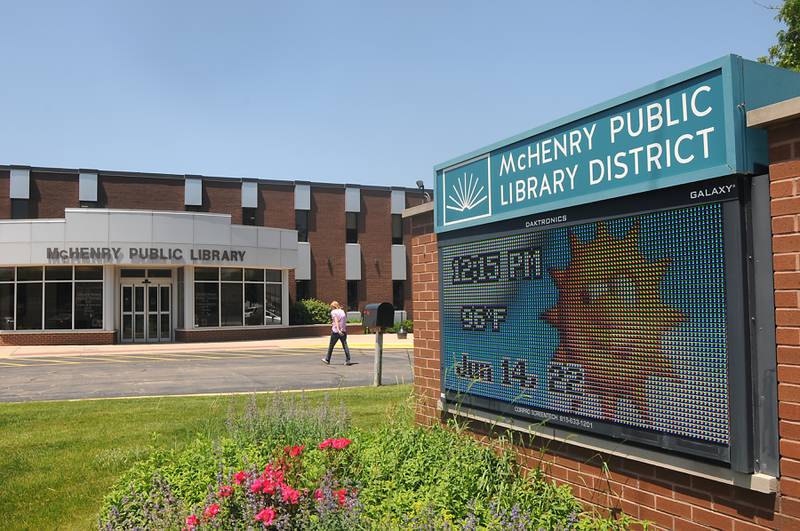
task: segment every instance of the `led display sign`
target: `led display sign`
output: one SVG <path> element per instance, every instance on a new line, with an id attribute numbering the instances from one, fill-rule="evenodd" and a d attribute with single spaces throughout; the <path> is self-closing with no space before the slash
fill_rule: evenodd
<path id="1" fill-rule="evenodd" d="M 442 355 L 442 380 L 447 401 L 498 412 L 530 421 L 558 425 L 728 461 L 731 439 L 729 381 L 730 322 L 727 284 L 731 265 L 741 259 L 735 249 L 726 249 L 725 234 L 738 206 L 734 181 L 680 190 L 678 203 L 663 194 L 644 194 L 604 212 L 588 209 L 557 212 L 542 218 L 522 219 L 489 226 L 486 230 L 440 238 Z"/>

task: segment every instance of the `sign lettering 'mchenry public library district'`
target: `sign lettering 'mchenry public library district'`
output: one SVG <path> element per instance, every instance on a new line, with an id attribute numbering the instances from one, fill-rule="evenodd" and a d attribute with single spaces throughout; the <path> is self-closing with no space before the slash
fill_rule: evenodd
<path id="1" fill-rule="evenodd" d="M 736 431 L 730 385 L 744 338 L 743 312 L 730 311 L 742 307 L 744 269 L 742 248 L 741 179 L 766 162 L 766 137 L 744 129 L 744 106 L 769 104 L 781 94 L 757 92 L 753 78 L 774 75 L 779 86 L 787 74 L 730 56 L 561 121 L 437 166 L 435 219 L 440 248 L 442 374 L 444 401 L 511 417 L 623 439 L 731 463 Z M 798 93 L 798 80 L 791 77 L 793 90 Z"/>

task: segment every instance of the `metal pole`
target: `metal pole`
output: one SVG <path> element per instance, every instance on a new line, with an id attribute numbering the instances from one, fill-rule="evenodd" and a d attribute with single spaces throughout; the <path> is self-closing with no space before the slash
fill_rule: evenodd
<path id="1" fill-rule="evenodd" d="M 373 386 L 381 386 L 382 370 L 383 339 L 383 329 L 381 326 L 376 333 L 375 353 L 374 368 L 374 373 Z"/>

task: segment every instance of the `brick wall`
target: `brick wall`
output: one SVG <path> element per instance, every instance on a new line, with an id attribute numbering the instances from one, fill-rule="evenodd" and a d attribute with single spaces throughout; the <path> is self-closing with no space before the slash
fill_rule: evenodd
<path id="1" fill-rule="evenodd" d="M 772 164 L 789 160 L 800 159 L 800 121 L 791 121 L 768 130 L 769 152 L 769 159 Z"/>
<path id="2" fill-rule="evenodd" d="M 227 181 L 203 180 L 203 211 L 211 213 L 231 214 L 231 224 L 242 224 L 242 206 L 241 183 L 237 181 Z"/>
<path id="3" fill-rule="evenodd" d="M 65 332 L 45 331 L 40 333 L 34 333 L 26 332 L 22 333 L 6 332 L 0 333 L 0 345 L 7 346 L 48 345 L 74 345 L 115 344 L 116 331 L 67 331 Z"/>
<path id="4" fill-rule="evenodd" d="M 359 306 L 361 310 L 366 303 L 377 302 L 392 302 L 393 295 L 392 286 L 391 237 L 391 195 L 389 191 L 377 190 L 365 190 L 361 189 L 361 222 L 358 239 L 361 248 L 362 262 L 362 288 L 359 299 Z"/>
<path id="5" fill-rule="evenodd" d="M 800 529 L 800 161 L 772 165 L 770 173 L 771 179 L 777 317 L 781 474 L 777 494 L 764 494 L 612 455 L 605 455 L 566 443 L 523 439 L 513 449 L 526 470 L 540 469 L 556 481 L 567 485 L 586 506 L 612 515 L 621 510 L 634 517 L 649 521 L 664 529 L 720 529 L 732 531 L 763 529 Z M 438 299 L 438 259 L 435 236 L 432 232 L 432 216 L 430 212 L 412 218 L 412 274 L 415 311 L 414 324 L 414 388 L 417 399 L 416 421 L 424 426 L 439 423 L 445 418 L 437 406 L 440 394 L 440 357 Z M 485 442 L 495 435 L 489 426 L 473 422 L 473 436 Z"/>
<path id="6" fill-rule="evenodd" d="M 328 302 L 336 300 L 346 307 L 345 252 L 345 193 L 344 188 L 315 187 L 311 186 L 311 209 L 308 239 L 311 251 L 311 291 L 315 298 Z"/>
<path id="7" fill-rule="evenodd" d="M 98 179 L 99 195 L 102 206 L 111 209 L 132 209 L 151 210 L 184 211 L 184 179 L 141 179 L 126 177 L 105 176 L 101 174 Z"/>
<path id="8" fill-rule="evenodd" d="M 30 214 L 32 218 L 57 219 L 63 219 L 65 215 L 64 208 L 75 208 L 79 206 L 79 179 L 77 174 L 41 172 L 30 171 Z"/>
<path id="9" fill-rule="evenodd" d="M 10 219 L 11 215 L 11 206 L 9 197 L 10 195 L 10 171 L 6 170 L 0 170 L 0 219 Z"/>
<path id="10" fill-rule="evenodd" d="M 270 227 L 290 229 L 295 229 L 294 189 L 293 185 L 259 184 L 259 212 L 256 220 L 258 225 Z"/>

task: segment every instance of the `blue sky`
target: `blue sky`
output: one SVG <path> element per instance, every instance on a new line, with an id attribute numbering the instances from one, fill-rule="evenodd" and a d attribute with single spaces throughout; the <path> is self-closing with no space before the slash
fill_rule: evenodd
<path id="1" fill-rule="evenodd" d="M 403 1 L 394 2 L 154 1 L 0 1 L 0 163 L 409 186 L 421 178 L 430 186 L 433 165 L 728 53 L 755 59 L 775 42 L 776 14 L 750 0 L 592 1 Z"/>

